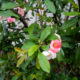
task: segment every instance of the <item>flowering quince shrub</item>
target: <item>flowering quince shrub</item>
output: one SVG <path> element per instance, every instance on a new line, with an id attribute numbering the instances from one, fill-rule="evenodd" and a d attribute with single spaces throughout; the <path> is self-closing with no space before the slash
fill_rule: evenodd
<path id="1" fill-rule="evenodd" d="M 80 5 L 76 4 L 78 3 L 80 3 L 80 1 L 78 0 L 78 2 L 77 3 L 73 0 L 0 0 L 0 80 L 80 80 L 80 16 L 79 18 L 80 12 Z M 30 25 L 30 21 L 33 19 L 32 23 Z M 73 13 L 72 11 L 73 9 Z M 63 16 L 64 14 L 64 18 Z"/>

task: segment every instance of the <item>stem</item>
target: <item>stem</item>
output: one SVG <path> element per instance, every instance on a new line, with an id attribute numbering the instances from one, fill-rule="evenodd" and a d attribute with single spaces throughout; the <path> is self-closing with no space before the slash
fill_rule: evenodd
<path id="1" fill-rule="evenodd" d="M 71 10 L 72 5 L 71 3 L 68 11 L 69 13 Z M 68 20 L 69 16 L 67 16 L 65 20 Z"/>
<path id="2" fill-rule="evenodd" d="M 27 22 L 26 22 L 24 17 L 20 16 L 20 20 L 23 24 L 25 28 L 28 28 L 28 26 Z M 19 15 L 17 11 L 16 10 L 12 10 L 14 13 Z"/>
<path id="3" fill-rule="evenodd" d="M 41 24 L 42 30 L 43 32 L 43 20 L 41 20 Z M 40 9 L 41 16 L 44 16 L 42 14 L 42 10 Z M 40 8 L 41 6 L 41 0 L 39 0 L 40 4 Z"/>
<path id="4" fill-rule="evenodd" d="M 42 32 L 43 30 L 43 20 L 41 20 Z M 41 11 L 41 17 L 42 15 L 42 9 Z"/>
<path id="5" fill-rule="evenodd" d="M 80 13 L 80 0 L 78 0 L 79 10 Z"/>

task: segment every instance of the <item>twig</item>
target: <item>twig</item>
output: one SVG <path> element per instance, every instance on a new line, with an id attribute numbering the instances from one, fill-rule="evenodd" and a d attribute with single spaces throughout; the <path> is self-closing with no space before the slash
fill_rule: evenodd
<path id="1" fill-rule="evenodd" d="M 23 24 L 25 28 L 28 28 L 28 26 L 27 22 L 26 22 L 24 17 L 20 16 L 20 20 Z M 17 11 L 17 10 L 12 9 L 15 14 L 19 15 Z"/>

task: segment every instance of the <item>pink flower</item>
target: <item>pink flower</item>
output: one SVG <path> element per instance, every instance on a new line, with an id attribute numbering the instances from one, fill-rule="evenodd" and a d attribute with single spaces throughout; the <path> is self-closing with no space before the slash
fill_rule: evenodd
<path id="1" fill-rule="evenodd" d="M 52 40 L 50 46 L 50 51 L 52 51 L 54 53 L 58 53 L 60 51 L 61 45 L 61 41 L 57 40 Z"/>
<path id="2" fill-rule="evenodd" d="M 58 53 L 60 51 L 61 45 L 61 39 L 59 35 L 55 33 L 55 35 L 60 39 L 58 40 L 52 40 L 50 44 L 50 51 L 52 51 L 54 53 Z"/>
<path id="3" fill-rule="evenodd" d="M 24 16 L 24 9 L 23 9 L 19 7 L 18 8 L 18 13 L 22 16 Z"/>
<path id="4" fill-rule="evenodd" d="M 7 17 L 7 21 L 10 23 L 14 22 L 15 20 L 15 18 L 13 18 L 9 17 L 8 19 Z"/>
<path id="5" fill-rule="evenodd" d="M 55 34 L 59 39 L 61 42 L 61 39 L 59 35 L 55 33 Z"/>

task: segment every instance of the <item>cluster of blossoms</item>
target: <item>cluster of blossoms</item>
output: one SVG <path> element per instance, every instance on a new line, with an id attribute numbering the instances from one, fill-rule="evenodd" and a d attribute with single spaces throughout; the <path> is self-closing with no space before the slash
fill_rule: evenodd
<path id="1" fill-rule="evenodd" d="M 24 9 L 23 9 L 19 7 L 17 7 L 18 11 L 18 15 L 19 14 L 22 16 L 24 16 Z M 15 18 L 9 17 L 8 16 L 7 20 L 10 24 L 11 23 L 15 21 Z"/>
<path id="2" fill-rule="evenodd" d="M 50 47 L 48 51 L 43 51 L 42 53 L 46 56 L 48 60 L 56 58 L 56 53 L 58 53 L 60 51 L 61 47 L 61 39 L 59 35 L 55 33 L 55 35 L 60 39 L 58 40 L 52 40 L 50 44 Z"/>

